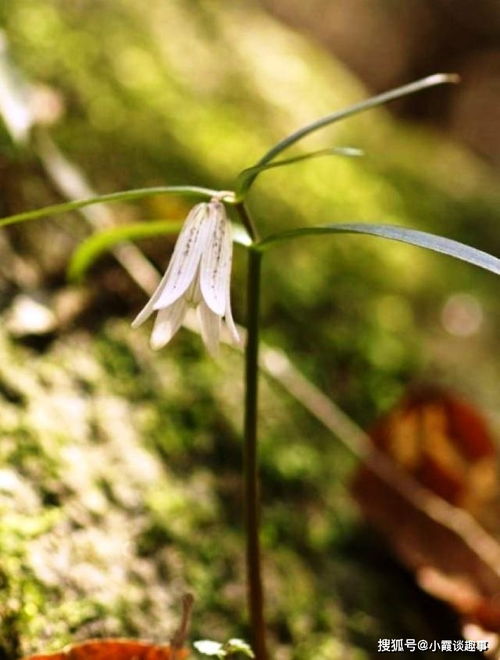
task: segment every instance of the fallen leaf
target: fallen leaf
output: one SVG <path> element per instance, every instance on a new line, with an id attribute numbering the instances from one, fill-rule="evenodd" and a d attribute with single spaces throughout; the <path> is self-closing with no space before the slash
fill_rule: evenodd
<path id="1" fill-rule="evenodd" d="M 174 649 L 169 645 L 155 645 L 142 641 L 122 639 L 95 639 L 72 645 L 59 652 L 48 654 L 38 654 L 25 657 L 21 660 L 182 660 L 188 656 L 188 651 L 184 649 Z"/>
<path id="2" fill-rule="evenodd" d="M 403 468 L 410 477 L 430 491 L 431 498 L 448 501 L 451 525 L 446 526 L 430 516 L 407 497 L 390 483 L 390 479 L 382 479 L 364 466 L 358 470 L 353 483 L 353 492 L 366 518 L 381 531 L 402 562 L 412 570 L 422 588 L 450 604 L 461 616 L 464 626 L 474 624 L 484 630 L 500 634 L 500 528 L 490 534 L 477 526 L 469 514 L 473 513 L 476 520 L 497 520 L 497 454 L 494 441 L 482 416 L 469 404 L 453 394 L 432 387 L 410 392 L 397 407 L 378 422 L 370 435 L 376 448 L 391 458 L 398 468 Z"/>

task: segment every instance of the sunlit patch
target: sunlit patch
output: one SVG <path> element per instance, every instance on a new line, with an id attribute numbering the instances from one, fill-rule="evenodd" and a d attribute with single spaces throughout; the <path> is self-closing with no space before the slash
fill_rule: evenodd
<path id="1" fill-rule="evenodd" d="M 441 312 L 441 322 L 445 330 L 449 333 L 458 337 L 468 337 L 477 333 L 481 328 L 483 321 L 483 311 L 481 303 L 475 297 L 470 294 L 464 293 L 457 293 L 450 296 L 446 301 Z"/>

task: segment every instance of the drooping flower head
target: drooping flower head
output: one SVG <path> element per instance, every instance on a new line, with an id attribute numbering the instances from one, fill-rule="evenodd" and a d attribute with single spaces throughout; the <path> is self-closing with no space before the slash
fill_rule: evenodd
<path id="1" fill-rule="evenodd" d="M 230 301 L 230 282 L 232 258 L 232 245 L 231 226 L 223 203 L 216 197 L 209 202 L 196 205 L 189 213 L 176 243 L 168 268 L 156 290 L 148 302 L 131 324 L 135 328 L 142 324 L 154 311 L 158 312 L 151 337 L 151 348 L 158 349 L 167 344 L 180 327 L 190 306 L 196 308 L 200 322 L 203 341 L 212 354 L 216 353 L 218 346 L 223 318 L 234 342 L 238 343 L 240 339 L 232 317 Z"/>

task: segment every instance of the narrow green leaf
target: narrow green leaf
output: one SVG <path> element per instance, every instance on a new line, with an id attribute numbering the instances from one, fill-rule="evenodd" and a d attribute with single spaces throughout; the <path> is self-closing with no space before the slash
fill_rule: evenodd
<path id="1" fill-rule="evenodd" d="M 137 240 L 160 235 L 176 234 L 181 228 L 184 221 L 170 220 L 151 221 L 129 224 L 115 227 L 93 234 L 79 244 L 73 253 L 67 270 L 68 278 L 73 281 L 80 281 L 96 260 L 105 252 L 112 249 L 117 244 L 124 241 Z"/>
<path id="2" fill-rule="evenodd" d="M 299 129 L 283 139 L 273 146 L 260 160 L 256 165 L 259 166 L 267 163 L 274 159 L 277 155 L 307 135 L 328 125 L 356 114 L 391 101 L 423 90 L 438 85 L 448 83 L 455 83 L 459 82 L 459 76 L 456 74 L 435 74 L 406 85 L 388 91 L 347 107 L 342 110 L 334 112 L 324 117 L 314 121 Z"/>
<path id="3" fill-rule="evenodd" d="M 0 226 L 4 226 L 17 223 L 67 212 L 95 204 L 134 200 L 164 194 L 173 194 L 182 196 L 210 198 L 218 194 L 218 191 L 194 186 L 162 186 L 158 187 L 137 189 L 124 191 L 101 195 L 81 200 L 77 200 L 45 207 L 5 217 L 0 219 Z"/>
<path id="4" fill-rule="evenodd" d="M 268 169 L 281 167 L 293 164 L 302 161 L 329 155 L 337 155 L 351 157 L 358 157 L 364 154 L 362 150 L 350 147 L 336 147 L 332 148 L 327 148 L 285 159 L 251 167 L 243 170 L 238 176 L 236 181 L 235 190 L 238 199 L 242 199 L 248 191 L 254 181 L 260 173 Z"/>
<path id="5" fill-rule="evenodd" d="M 372 235 L 414 245 L 448 255 L 490 271 L 496 274 L 500 274 L 500 259 L 477 249 L 453 240 L 421 231 L 393 225 L 383 225 L 363 223 L 355 223 L 351 224 L 328 224 L 294 229 L 269 236 L 252 246 L 255 250 L 264 251 L 276 244 L 292 239 L 310 235 L 342 233 Z"/>

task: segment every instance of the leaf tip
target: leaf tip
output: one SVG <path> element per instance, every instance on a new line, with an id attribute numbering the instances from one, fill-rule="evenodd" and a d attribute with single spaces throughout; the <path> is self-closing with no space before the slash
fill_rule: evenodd
<path id="1" fill-rule="evenodd" d="M 445 83 L 453 84 L 457 84 L 461 82 L 461 78 L 459 74 L 455 73 L 439 73 L 429 76 L 428 81 L 432 84 L 447 84 Z"/>

